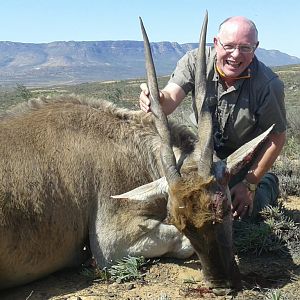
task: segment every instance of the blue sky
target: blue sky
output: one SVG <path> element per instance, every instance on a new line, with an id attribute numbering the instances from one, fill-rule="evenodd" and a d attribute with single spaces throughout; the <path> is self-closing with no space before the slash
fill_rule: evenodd
<path id="1" fill-rule="evenodd" d="M 229 1 L 195 0 L 46 0 L 9 0 L 1 2 L 0 17 L 0 41 L 28 42 L 37 43 L 57 41 L 71 41 L 130 40 L 142 40 L 139 25 L 138 17 L 141 16 L 148 33 L 150 41 L 156 42 L 161 41 L 169 41 L 182 43 L 191 42 L 198 42 L 199 33 L 205 10 L 207 9 L 209 14 L 209 24 L 207 41 L 211 42 L 218 29 L 218 25 L 227 17 L 235 15 L 243 15 L 253 20 L 257 25 L 259 32 L 260 47 L 267 49 L 275 49 L 300 58 L 300 2 L 296 0 L 274 0 L 270 1 L 258 0 L 233 0 Z"/>

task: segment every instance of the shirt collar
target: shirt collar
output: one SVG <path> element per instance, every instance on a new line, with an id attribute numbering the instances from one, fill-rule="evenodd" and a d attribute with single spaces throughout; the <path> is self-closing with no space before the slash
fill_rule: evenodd
<path id="1" fill-rule="evenodd" d="M 237 80 L 242 79 L 246 79 L 251 78 L 251 70 L 250 66 L 241 74 L 240 75 L 240 76 L 234 78 L 230 78 L 233 79 Z M 215 72 L 217 72 L 220 77 L 224 78 L 227 76 L 222 72 L 224 71 L 220 70 L 216 64 L 215 62 Z"/>

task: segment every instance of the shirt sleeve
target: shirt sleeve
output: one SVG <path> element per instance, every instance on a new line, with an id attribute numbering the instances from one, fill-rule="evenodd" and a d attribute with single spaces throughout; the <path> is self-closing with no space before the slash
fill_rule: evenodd
<path id="1" fill-rule="evenodd" d="M 284 94 L 284 85 L 282 81 L 277 77 L 273 77 L 267 84 L 263 90 L 261 98 L 262 100 L 261 104 L 258 109 L 257 113 L 259 117 L 258 122 L 261 129 L 265 130 L 271 126 L 271 125 L 276 124 L 272 132 L 280 133 L 286 131 L 286 112 L 284 100 L 285 95 Z"/>
<path id="2" fill-rule="evenodd" d="M 174 71 L 171 75 L 170 78 L 169 83 L 175 83 L 181 87 L 184 91 L 186 95 L 191 91 L 194 89 L 195 77 L 194 73 L 195 67 L 195 62 L 196 58 L 195 55 L 195 50 L 194 50 L 187 52 L 177 63 L 177 65 Z"/>

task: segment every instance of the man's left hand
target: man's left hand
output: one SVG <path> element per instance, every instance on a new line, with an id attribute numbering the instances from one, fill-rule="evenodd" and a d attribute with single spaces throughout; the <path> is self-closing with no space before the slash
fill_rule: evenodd
<path id="1" fill-rule="evenodd" d="M 232 207 L 233 217 L 236 218 L 241 218 L 248 214 L 250 216 L 252 212 L 253 208 L 254 192 L 249 191 L 248 187 L 247 187 L 244 183 L 240 182 L 234 186 L 231 190 L 232 203 Z"/>

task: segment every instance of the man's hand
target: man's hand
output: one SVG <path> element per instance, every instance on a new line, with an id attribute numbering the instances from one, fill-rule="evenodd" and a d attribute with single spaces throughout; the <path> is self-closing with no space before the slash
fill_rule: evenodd
<path id="1" fill-rule="evenodd" d="M 150 106 L 149 91 L 148 87 L 146 83 L 142 83 L 140 86 L 141 90 L 142 90 L 140 94 L 139 102 L 141 110 L 147 113 L 151 111 Z"/>
<path id="2" fill-rule="evenodd" d="M 241 218 L 245 216 L 247 214 L 250 216 L 252 212 L 253 208 L 253 202 L 255 193 L 250 191 L 249 190 L 247 186 L 244 183 L 240 182 L 234 186 L 231 190 L 232 203 L 232 207 L 233 217 L 236 218 Z"/>

